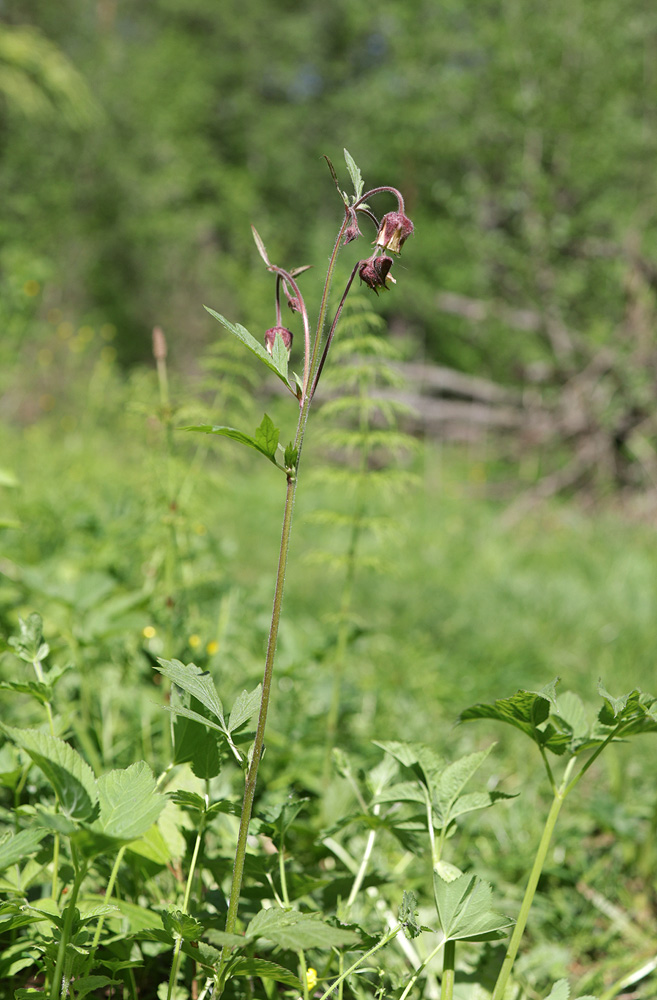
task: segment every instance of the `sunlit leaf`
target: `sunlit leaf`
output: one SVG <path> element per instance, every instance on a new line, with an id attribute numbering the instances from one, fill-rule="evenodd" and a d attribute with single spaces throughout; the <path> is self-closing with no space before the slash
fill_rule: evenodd
<path id="1" fill-rule="evenodd" d="M 246 930 L 246 937 L 253 939 L 262 937 L 283 948 L 297 951 L 312 948 L 328 949 L 334 947 L 343 947 L 357 943 L 359 936 L 352 931 L 335 927 L 310 914 L 303 914 L 297 911 L 287 911 L 276 908 L 260 910 L 250 922 Z"/>
<path id="2" fill-rule="evenodd" d="M 451 881 L 444 881 L 437 872 L 433 874 L 434 895 L 440 928 L 448 940 L 468 940 L 475 941 L 492 940 L 505 936 L 508 929 L 513 923 L 511 919 L 491 909 L 492 890 L 490 885 L 474 875 L 465 874 Z"/>
<path id="3" fill-rule="evenodd" d="M 294 391 L 287 378 L 287 374 L 282 369 L 278 368 L 274 360 L 262 344 L 261 344 L 241 325 L 232 323 L 220 314 L 208 307 L 204 306 L 207 312 L 211 315 L 235 336 L 272 371 L 276 374 L 287 387 Z"/>
<path id="4" fill-rule="evenodd" d="M 63 740 L 36 730 L 16 728 L 2 725 L 2 728 L 17 746 L 26 752 L 41 770 L 55 791 L 62 812 L 73 820 L 91 820 L 97 809 L 98 792 L 94 775 L 90 767 L 76 751 Z"/>
<path id="5" fill-rule="evenodd" d="M 348 151 L 344 148 L 344 157 L 354 188 L 356 201 L 361 197 L 363 190 L 364 184 L 360 169 L 358 167 Z"/>

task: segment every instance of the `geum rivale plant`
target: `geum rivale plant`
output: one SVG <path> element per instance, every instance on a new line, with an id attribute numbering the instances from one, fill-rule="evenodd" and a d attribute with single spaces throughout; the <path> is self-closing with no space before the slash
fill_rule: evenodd
<path id="1" fill-rule="evenodd" d="M 286 483 L 283 522 L 271 620 L 255 735 L 245 766 L 245 785 L 225 931 L 224 948 L 215 976 L 215 997 L 221 991 L 231 971 L 230 948 L 244 939 L 234 940 L 249 830 L 260 760 L 263 750 L 293 513 L 304 436 L 311 407 L 345 302 L 356 277 L 377 294 L 395 282 L 390 272 L 394 262 L 391 254 L 398 255 L 414 227 L 407 215 L 402 194 L 395 187 L 381 186 L 365 192 L 361 173 L 346 150 L 345 159 L 355 189 L 352 197 L 341 191 L 333 165 L 327 162 L 344 206 L 344 214 L 329 261 L 317 314 L 314 325 L 297 280 L 307 267 L 287 270 L 272 263 L 262 240 L 254 228 L 253 233 L 256 245 L 267 269 L 275 278 L 275 324 L 264 333 L 264 346 L 242 326 L 231 322 L 211 308 L 207 310 L 232 333 L 278 377 L 296 400 L 298 411 L 296 434 L 284 448 L 279 442 L 279 431 L 266 414 L 253 436 L 229 426 L 198 426 L 188 429 L 231 438 L 262 454 L 285 475 Z M 373 252 L 355 263 L 327 327 L 330 292 L 338 255 L 342 248 L 361 237 L 360 219 L 373 223 L 375 235 Z M 283 299 L 300 318 L 303 332 L 303 363 L 301 375 L 287 373 L 293 338 L 293 332 L 283 325 L 281 305 Z M 162 661 L 160 669 L 181 689 L 207 707 L 207 698 L 199 698 L 199 679 L 197 670 L 187 671 L 181 663 Z M 368 202 L 381 195 L 396 200 L 396 207 L 378 219 Z M 185 705 L 174 710 L 203 723 L 206 719 Z M 240 752 L 231 740 L 231 750 L 241 761 Z"/>

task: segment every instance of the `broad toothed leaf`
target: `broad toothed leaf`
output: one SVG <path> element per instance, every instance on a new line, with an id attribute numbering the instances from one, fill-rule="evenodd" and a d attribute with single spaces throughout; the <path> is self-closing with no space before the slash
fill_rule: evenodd
<path id="1" fill-rule="evenodd" d="M 447 939 L 479 941 L 496 939 L 504 936 L 514 921 L 509 918 L 491 909 L 492 890 L 490 885 L 474 875 L 465 874 L 451 881 L 445 881 L 434 871 L 434 895 L 440 928 Z"/>
<path id="2" fill-rule="evenodd" d="M 460 722 L 488 718 L 507 723 L 521 730 L 536 743 L 558 755 L 564 754 L 571 743 L 570 734 L 557 731 L 553 725 L 547 722 L 551 709 L 558 715 L 558 707 L 555 690 L 557 681 L 553 681 L 539 692 L 520 690 L 508 699 L 500 699 L 492 703 L 474 705 L 462 712 L 459 718 Z"/>
<path id="3" fill-rule="evenodd" d="M 93 824 L 92 829 L 117 839 L 128 841 L 141 837 L 157 819 L 166 804 L 166 798 L 157 792 L 156 785 L 151 769 L 144 761 L 139 761 L 125 769 L 115 769 L 101 776 L 98 780 L 99 805 L 100 809 L 98 818 Z"/>
<path id="4" fill-rule="evenodd" d="M 274 458 L 278 444 L 279 434 L 279 430 L 274 426 L 273 422 L 269 416 L 265 414 L 261 423 L 255 433 L 255 442 L 260 451 L 268 457 L 272 459 Z M 281 338 L 277 335 L 277 341 Z"/>
<path id="5" fill-rule="evenodd" d="M 72 747 L 62 740 L 36 730 L 14 728 L 2 725 L 2 728 L 17 746 L 29 755 L 33 761 L 41 770 L 55 791 L 61 810 L 65 815 L 75 820 L 91 820 L 97 810 L 98 792 L 95 777 L 90 767 Z"/>
<path id="6" fill-rule="evenodd" d="M 170 661 L 159 659 L 156 668 L 179 687 L 197 699 L 203 705 L 225 726 L 224 712 L 222 703 L 210 674 L 192 663 L 185 665 L 180 661 L 175 659 Z"/>
<path id="7" fill-rule="evenodd" d="M 359 939 L 357 933 L 331 925 L 309 914 L 272 908 L 259 911 L 250 922 L 246 930 L 246 937 L 253 939 L 262 937 L 282 948 L 295 951 L 313 948 L 327 949 L 355 944 Z"/>

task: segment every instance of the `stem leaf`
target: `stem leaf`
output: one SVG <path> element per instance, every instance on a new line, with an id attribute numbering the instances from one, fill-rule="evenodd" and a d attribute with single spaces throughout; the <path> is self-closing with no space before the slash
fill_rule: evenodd
<path id="1" fill-rule="evenodd" d="M 209 307 L 204 306 L 207 312 L 211 315 L 235 336 L 273 372 L 277 375 L 286 386 L 294 393 L 294 389 L 290 384 L 287 377 L 287 351 L 285 359 L 285 371 L 277 366 L 275 361 L 261 344 L 240 324 L 234 324 Z"/>
<path id="2" fill-rule="evenodd" d="M 360 170 L 346 148 L 343 150 L 345 160 L 354 188 L 356 202 L 361 196 L 363 191 L 364 183 Z"/>
<path id="3" fill-rule="evenodd" d="M 262 685 L 258 685 L 252 692 L 242 691 L 237 697 L 233 705 L 229 718 L 228 727 L 230 732 L 233 733 L 251 720 L 254 715 L 257 711 L 260 704 Z"/>
<path id="4" fill-rule="evenodd" d="M 278 468 L 282 468 L 277 462 L 275 456 L 278 440 L 279 431 L 274 426 L 270 418 L 266 414 L 253 437 L 233 427 L 221 425 L 197 425 L 181 428 L 185 430 L 225 436 L 261 453 Z"/>
<path id="5" fill-rule="evenodd" d="M 255 443 L 257 448 L 264 454 L 272 460 L 274 460 L 278 444 L 279 434 L 279 430 L 274 426 L 273 422 L 269 416 L 265 414 L 261 423 L 255 432 Z M 281 335 L 277 335 L 276 341 L 279 341 Z"/>
<path id="6" fill-rule="evenodd" d="M 180 688 L 194 697 L 218 719 L 223 727 L 222 731 L 226 731 L 226 727 L 223 706 L 211 676 L 208 671 L 204 671 L 193 663 L 185 665 L 179 660 L 170 660 L 159 659 L 156 667 L 162 674 L 170 679 Z"/>

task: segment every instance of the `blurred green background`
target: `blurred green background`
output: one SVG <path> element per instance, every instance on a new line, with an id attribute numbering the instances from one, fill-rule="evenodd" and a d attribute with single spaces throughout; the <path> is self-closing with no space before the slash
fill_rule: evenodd
<path id="1" fill-rule="evenodd" d="M 2 0 L 0 7 L 0 283 L 3 356 L 12 358 L 23 339 L 47 334 L 67 323 L 105 331 L 125 363 L 147 357 L 152 325 L 164 326 L 180 366 L 192 365 L 197 347 L 216 333 L 199 305 L 209 300 L 248 326 L 270 326 L 269 296 L 251 240 L 249 225 L 256 222 L 274 258 L 289 265 L 314 262 L 316 285 L 335 230 L 338 203 L 322 155 L 328 154 L 342 172 L 342 148 L 348 147 L 369 185 L 393 183 L 402 188 L 417 229 L 402 266 L 408 273 L 384 308 L 436 360 L 512 382 L 522 377 L 522 366 L 554 355 L 550 337 L 492 323 L 476 326 L 436 308 L 440 290 L 541 311 L 576 332 L 585 343 L 614 343 L 625 316 L 630 278 L 654 254 L 656 237 L 654 186 L 657 42 L 657 10 L 646 0 L 559 0 L 546 6 L 515 0 L 380 1 L 375 4 L 215 0 Z"/>

